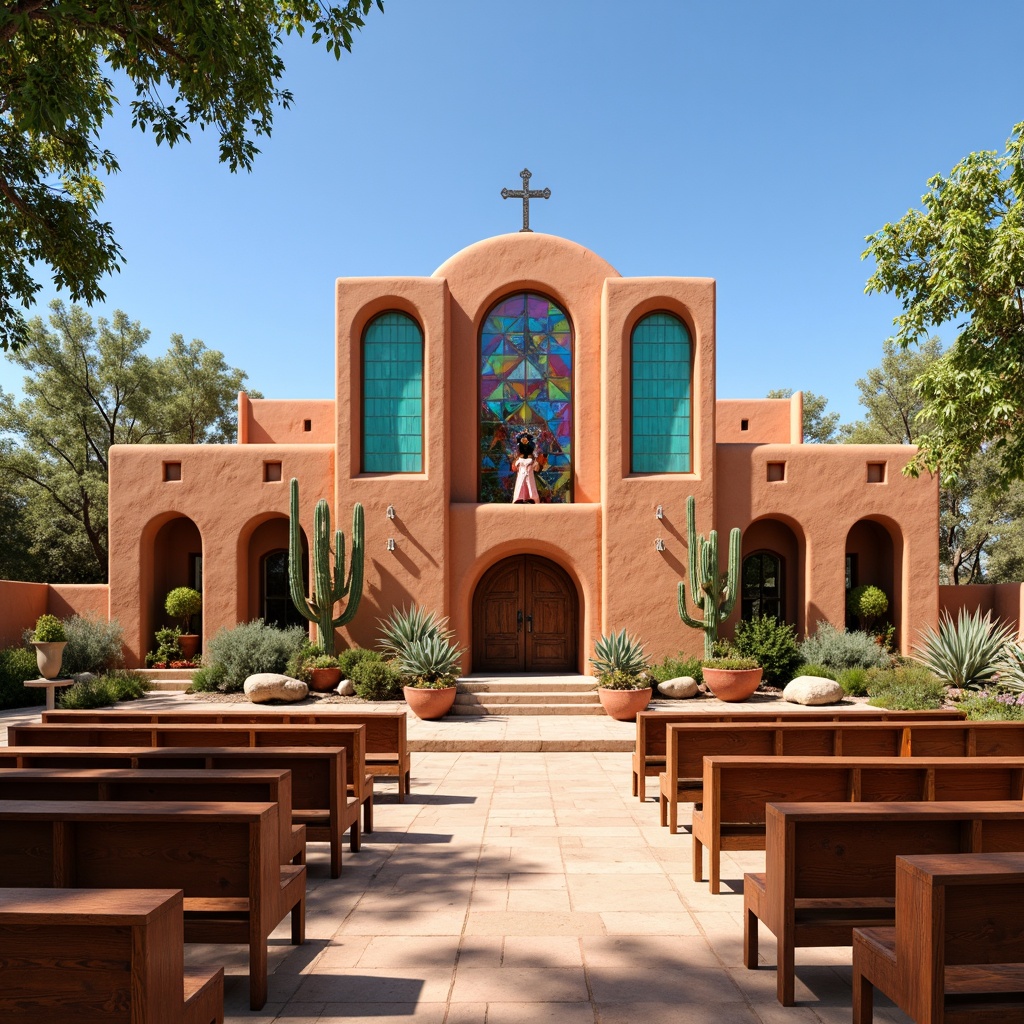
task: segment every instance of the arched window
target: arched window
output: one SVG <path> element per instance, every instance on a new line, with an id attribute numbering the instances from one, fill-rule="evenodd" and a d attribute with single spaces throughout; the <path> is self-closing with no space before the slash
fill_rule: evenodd
<path id="1" fill-rule="evenodd" d="M 774 617 L 778 622 L 783 622 L 784 599 L 782 575 L 782 561 L 779 556 L 771 552 L 762 551 L 752 554 L 742 561 L 742 585 L 741 618 L 747 621 L 763 617 Z"/>
<path id="2" fill-rule="evenodd" d="M 675 316 L 662 312 L 645 316 L 633 329 L 631 344 L 631 471 L 637 473 L 691 472 L 691 340 L 686 326 Z"/>
<path id="3" fill-rule="evenodd" d="M 389 312 L 376 317 L 367 327 L 363 341 L 363 410 L 362 467 L 364 472 L 423 472 L 423 339 L 419 324 L 402 312 Z"/>
<path id="4" fill-rule="evenodd" d="M 572 379 L 573 340 L 572 327 L 566 314 L 548 298 L 535 293 L 521 293 L 503 299 L 486 314 L 480 334 L 480 502 L 510 502 L 515 478 L 511 465 L 515 436 L 524 430 L 532 436 L 544 463 L 536 476 L 541 503 L 566 503 L 572 501 Z"/>
<path id="5" fill-rule="evenodd" d="M 260 603 L 261 615 L 265 623 L 283 628 L 294 625 L 306 626 L 307 621 L 295 606 L 290 597 L 288 573 L 288 552 L 283 548 L 266 553 L 261 560 L 260 569 Z"/>

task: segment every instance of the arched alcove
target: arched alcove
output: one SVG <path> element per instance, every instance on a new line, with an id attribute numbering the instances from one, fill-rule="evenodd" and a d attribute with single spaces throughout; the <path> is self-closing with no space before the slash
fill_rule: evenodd
<path id="1" fill-rule="evenodd" d="M 805 632 L 804 613 L 804 541 L 787 522 L 773 517 L 754 521 L 743 533 L 743 559 L 741 573 L 740 615 L 744 620 L 763 615 L 772 615 L 780 621 L 791 624 L 801 633 Z"/>
<path id="2" fill-rule="evenodd" d="M 873 585 L 883 590 L 890 601 L 886 616 L 887 621 L 899 627 L 903 609 L 902 571 L 903 537 L 898 525 L 888 520 L 865 518 L 853 524 L 847 535 L 845 550 L 846 592 L 860 585 Z M 857 620 L 848 618 L 848 628 L 858 628 Z"/>
<path id="3" fill-rule="evenodd" d="M 149 589 L 149 605 L 143 617 L 142 641 L 147 650 L 155 649 L 155 631 L 160 628 L 177 624 L 167 616 L 164 606 L 167 593 L 176 587 L 187 586 L 203 592 L 203 543 L 199 528 L 192 519 L 184 515 L 175 515 L 163 523 L 152 536 L 152 585 Z M 202 612 L 192 618 L 192 628 L 202 635 Z"/>
<path id="4" fill-rule="evenodd" d="M 288 567 L 289 521 L 287 516 L 275 515 L 256 525 L 248 539 L 245 563 L 247 576 L 245 587 L 248 619 L 263 618 L 266 623 L 283 627 L 290 625 L 307 626 L 307 621 L 291 603 L 288 586 Z M 305 532 L 301 530 L 304 584 L 308 592 L 309 566 L 309 554 Z"/>

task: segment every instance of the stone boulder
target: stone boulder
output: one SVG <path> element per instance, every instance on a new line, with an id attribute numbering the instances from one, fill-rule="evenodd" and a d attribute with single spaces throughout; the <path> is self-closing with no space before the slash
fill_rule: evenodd
<path id="1" fill-rule="evenodd" d="M 661 682 L 657 686 L 658 692 L 663 696 L 675 699 L 682 699 L 694 697 L 698 691 L 698 685 L 695 679 L 686 675 Z"/>
<path id="2" fill-rule="evenodd" d="M 281 674 L 273 673 L 257 673 L 248 677 L 244 683 L 244 692 L 251 702 L 259 704 L 275 701 L 295 702 L 307 698 L 309 691 L 306 683 Z"/>
<path id="3" fill-rule="evenodd" d="M 845 694 L 839 683 L 828 678 L 811 676 L 799 676 L 791 681 L 783 690 L 783 699 L 788 702 L 811 706 L 832 704 L 840 702 L 844 698 Z"/>
<path id="4" fill-rule="evenodd" d="M 355 695 L 355 689 L 353 681 L 350 679 L 342 679 L 335 692 L 343 696 L 351 696 Z"/>

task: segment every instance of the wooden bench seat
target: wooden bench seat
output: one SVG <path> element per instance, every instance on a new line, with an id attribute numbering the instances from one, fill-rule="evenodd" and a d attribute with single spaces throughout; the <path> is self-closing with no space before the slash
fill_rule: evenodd
<path id="1" fill-rule="evenodd" d="M 185 968 L 183 954 L 183 899 L 180 889 L 78 889 L 4 888 L 0 890 L 0 1019 L 7 1024 L 35 1024 L 70 1021 L 82 1024 L 223 1024 L 223 969 Z"/>
<path id="2" fill-rule="evenodd" d="M 1024 758 L 933 758 L 775 757 L 726 756 L 704 758 L 704 802 L 694 809 L 692 821 L 693 877 L 696 882 L 703 878 L 703 847 L 709 851 L 709 882 L 711 893 L 719 893 L 721 852 L 731 850 L 765 850 L 766 804 L 781 802 L 897 802 L 995 800 L 1020 800 L 1024 794 Z"/>
<path id="3" fill-rule="evenodd" d="M 140 767 L 178 769 L 204 768 L 228 770 L 258 768 L 291 771 L 293 824 L 306 826 L 306 841 L 330 843 L 330 877 L 338 877 L 343 869 L 342 850 L 345 833 L 349 833 L 351 850 L 359 850 L 359 803 L 346 787 L 346 751 L 341 748 L 300 747 L 288 748 L 191 747 L 173 748 L 130 747 L 0 747 L 0 768 Z"/>
<path id="4" fill-rule="evenodd" d="M 404 711 L 392 710 L 374 712 L 344 708 L 328 711 L 269 708 L 261 710 L 244 707 L 238 711 L 219 708 L 192 710 L 152 711 L 116 708 L 101 710 L 59 710 L 42 712 L 43 723 L 75 722 L 90 723 L 114 722 L 127 723 L 199 724 L 207 722 L 237 724 L 361 724 L 365 726 L 365 751 L 367 771 L 376 776 L 397 777 L 400 802 L 404 801 L 411 782 L 411 761 L 407 735 L 407 716 Z"/>
<path id="5" fill-rule="evenodd" d="M 939 802 L 929 803 L 771 803 L 766 808 L 766 872 L 744 874 L 744 966 L 757 968 L 758 920 L 776 935 L 778 1000 L 784 1005 L 793 1005 L 795 948 L 851 945 L 853 928 L 891 926 L 894 916 L 896 856 L 908 854 L 1024 851 L 1024 803 L 1016 801 Z"/>
<path id="6" fill-rule="evenodd" d="M 355 724 L 308 725 L 207 723 L 181 724 L 139 723 L 113 723 L 41 723 L 11 726 L 8 730 L 8 745 L 13 746 L 39 745 L 54 746 L 112 746 L 293 747 L 306 746 L 345 747 L 347 784 L 362 808 L 364 830 L 369 833 L 373 831 L 373 775 L 367 774 L 365 754 L 366 726 Z M 357 826 L 353 849 L 358 849 L 361 839 Z"/>
<path id="7" fill-rule="evenodd" d="M 194 803 L 115 801 L 34 801 L 0 800 L 0 877 L 16 887 L 65 888 L 179 888 L 184 891 L 184 941 L 247 944 L 249 952 L 250 1007 L 260 1010 L 267 1000 L 267 941 L 278 923 L 299 902 L 302 912 L 292 918 L 292 944 L 304 942 L 305 865 L 280 865 L 278 805 L 274 803 Z"/>
<path id="8" fill-rule="evenodd" d="M 997 756 L 1024 757 L 1024 723 L 899 720 L 851 721 L 849 716 L 838 722 L 819 722 L 672 724 L 666 726 L 666 771 L 659 776 L 659 820 L 674 833 L 678 830 L 679 804 L 702 802 L 702 757 L 722 755 L 770 757 L 783 756 L 873 756 L 952 757 Z"/>
<path id="9" fill-rule="evenodd" d="M 877 987 L 918 1024 L 1019 1024 L 1024 1021 L 1024 932 L 1021 928 L 1021 907 L 1024 903 L 1024 855 L 1015 852 L 899 857 L 896 862 L 895 926 L 854 930 L 853 937 L 853 1024 L 869 1024 L 873 1019 L 873 988 Z"/>
<path id="10" fill-rule="evenodd" d="M 646 800 L 646 777 L 656 777 L 666 770 L 667 741 L 666 726 L 675 724 L 752 723 L 897 721 L 902 720 L 931 721 L 963 720 L 964 714 L 958 710 L 896 711 L 858 705 L 848 709 L 822 708 L 806 710 L 742 712 L 705 712 L 693 710 L 653 710 L 640 712 L 636 719 L 637 732 L 632 761 L 632 793 L 642 801 Z M 64 720 L 68 715 L 99 714 L 102 712 L 44 711 L 42 721 L 50 721 L 54 715 Z"/>

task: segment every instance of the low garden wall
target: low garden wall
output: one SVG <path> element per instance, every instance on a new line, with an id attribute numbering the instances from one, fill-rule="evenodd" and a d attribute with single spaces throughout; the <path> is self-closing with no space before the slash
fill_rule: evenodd
<path id="1" fill-rule="evenodd" d="M 19 645 L 25 628 L 32 628 L 40 615 L 48 613 L 63 619 L 76 615 L 107 620 L 109 616 L 109 587 L 105 584 L 50 584 L 0 580 L 0 648 Z"/>
<path id="2" fill-rule="evenodd" d="M 945 613 L 955 620 L 963 609 L 970 613 L 980 609 L 982 613 L 990 613 L 994 619 L 1012 627 L 1020 638 L 1024 633 L 1024 583 L 978 584 L 939 587 L 939 600 L 940 616 Z"/>

